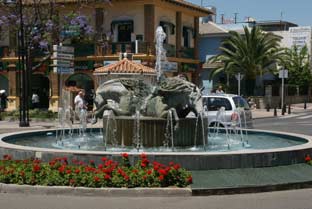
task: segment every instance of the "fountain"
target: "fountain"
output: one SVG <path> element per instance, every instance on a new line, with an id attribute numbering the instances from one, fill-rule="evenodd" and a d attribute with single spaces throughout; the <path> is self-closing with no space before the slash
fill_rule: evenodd
<path id="1" fill-rule="evenodd" d="M 166 78 L 161 71 L 162 62 L 166 62 L 165 51 L 162 44 L 165 36 L 161 28 L 157 28 L 156 35 L 156 71 L 157 78 L 155 83 L 132 78 L 119 78 L 107 81 L 101 84 L 97 90 L 95 102 L 96 108 L 93 120 L 102 119 L 102 128 L 96 128 L 92 127 L 88 129 L 87 124 L 86 111 L 79 114 L 80 122 L 78 129 L 73 129 L 69 115 L 72 110 L 68 107 L 59 111 L 59 125 L 56 130 L 23 132 L 12 134 L 0 135 L 0 154 L 12 154 L 16 159 L 34 157 L 49 160 L 54 157 L 66 156 L 70 159 L 77 158 L 84 161 L 94 159 L 99 161 L 100 157 L 110 156 L 118 158 L 121 152 L 128 152 L 131 161 L 137 161 L 139 153 L 146 152 L 154 160 L 166 163 L 173 161 L 182 164 L 185 168 L 197 170 L 206 169 L 257 167 L 284 165 L 296 163 L 304 161 L 304 156 L 312 151 L 312 138 L 306 136 L 245 129 L 247 124 L 243 110 L 237 110 L 232 119 L 232 123 L 230 127 L 221 128 L 219 124 L 223 122 L 225 115 L 224 108 L 220 108 L 217 118 L 217 122 L 214 127 L 208 127 L 209 122 L 207 107 L 203 107 L 200 89 L 193 84 L 178 77 Z"/>

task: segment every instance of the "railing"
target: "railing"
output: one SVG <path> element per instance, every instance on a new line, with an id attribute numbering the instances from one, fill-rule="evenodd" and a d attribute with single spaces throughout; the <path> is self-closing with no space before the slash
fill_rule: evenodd
<path id="1" fill-rule="evenodd" d="M 181 57 L 183 58 L 187 58 L 194 59 L 195 57 L 195 53 L 194 48 L 190 48 L 182 47 L 181 52 Z"/>
<path id="2" fill-rule="evenodd" d="M 176 55 L 176 49 L 175 45 L 168 44 L 164 44 L 164 49 L 168 52 L 166 53 L 167 57 L 175 57 Z"/>

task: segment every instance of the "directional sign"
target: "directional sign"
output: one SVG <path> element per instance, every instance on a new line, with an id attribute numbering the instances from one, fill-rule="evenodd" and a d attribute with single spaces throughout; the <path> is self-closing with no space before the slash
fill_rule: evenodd
<path id="1" fill-rule="evenodd" d="M 55 67 L 53 68 L 54 72 L 58 73 L 59 74 L 73 74 L 74 72 L 74 47 L 62 46 L 57 45 L 53 45 L 53 64 Z"/>
<path id="2" fill-rule="evenodd" d="M 53 65 L 59 67 L 63 67 L 67 68 L 65 67 L 71 68 L 69 67 L 74 67 L 74 62 L 69 60 L 53 60 Z"/>
<path id="3" fill-rule="evenodd" d="M 65 46 L 53 45 L 53 51 L 57 52 L 61 52 L 71 54 L 75 53 L 74 52 L 74 47 Z"/>
<path id="4" fill-rule="evenodd" d="M 53 52 L 53 58 L 56 59 L 72 60 L 74 59 L 74 54 L 69 54 L 58 52 Z"/>
<path id="5" fill-rule="evenodd" d="M 74 72 L 74 68 L 68 68 L 58 67 L 54 67 L 54 72 L 58 73 L 59 74 L 73 74 Z"/>

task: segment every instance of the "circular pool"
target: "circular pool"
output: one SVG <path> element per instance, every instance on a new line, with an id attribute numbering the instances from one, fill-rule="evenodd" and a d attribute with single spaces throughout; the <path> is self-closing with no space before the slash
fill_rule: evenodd
<path id="1" fill-rule="evenodd" d="M 117 160 L 122 152 L 127 152 L 132 162 L 137 161 L 140 153 L 146 152 L 151 160 L 155 160 L 166 163 L 172 161 L 179 163 L 186 168 L 194 170 L 231 168 L 259 167 L 285 165 L 304 162 L 304 156 L 312 151 L 311 137 L 302 135 L 276 132 L 272 132 L 257 130 L 247 130 L 242 143 L 240 139 L 230 138 L 230 147 L 224 141 L 225 137 L 221 134 L 213 137 L 208 136 L 208 144 L 205 148 L 201 145 L 194 147 L 173 147 L 142 148 L 138 151 L 132 147 L 122 146 L 107 146 L 106 152 L 104 150 L 102 133 L 93 129 L 90 134 L 90 129 L 84 137 L 74 133 L 73 137 L 68 137 L 61 140 L 57 140 L 55 134 L 56 130 L 32 131 L 0 135 L 0 154 L 11 154 L 15 159 L 38 158 L 47 161 L 55 157 L 60 157 L 65 156 L 71 159 L 77 159 L 87 161 L 91 159 L 100 162 L 101 157 L 108 156 Z"/>

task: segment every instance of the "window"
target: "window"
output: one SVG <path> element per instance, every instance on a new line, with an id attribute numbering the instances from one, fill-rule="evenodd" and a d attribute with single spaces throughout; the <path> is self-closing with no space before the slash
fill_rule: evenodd
<path id="1" fill-rule="evenodd" d="M 114 36 L 114 42 L 131 42 L 131 35 L 134 31 L 134 24 L 132 20 L 115 20 L 117 21 L 112 21 L 111 25 L 111 29 Z"/>
<path id="2" fill-rule="evenodd" d="M 208 98 L 204 98 L 204 105 L 206 105 L 208 109 L 208 111 L 217 111 L 222 107 L 224 107 L 226 111 L 227 110 L 232 110 L 232 108 L 231 104 L 229 100 L 225 98 L 214 97 L 210 97 Z"/>
<path id="3" fill-rule="evenodd" d="M 233 97 L 233 100 L 235 104 L 236 108 L 244 108 L 244 110 L 249 110 L 250 108 L 248 104 L 245 99 L 242 99 L 244 98 L 237 96 L 239 97 Z"/>
<path id="4" fill-rule="evenodd" d="M 191 41 L 193 38 L 194 33 L 194 29 L 193 28 L 184 26 L 183 29 L 183 37 L 184 41 L 183 44 L 184 42 L 183 46 L 187 48 L 190 48 L 191 46 Z"/>

